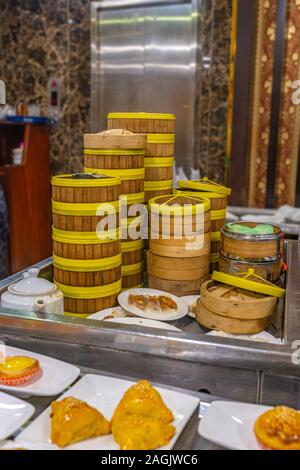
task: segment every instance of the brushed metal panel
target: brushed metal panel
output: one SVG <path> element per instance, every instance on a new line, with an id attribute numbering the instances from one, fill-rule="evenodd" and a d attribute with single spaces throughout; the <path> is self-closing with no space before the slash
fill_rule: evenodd
<path id="1" fill-rule="evenodd" d="M 176 113 L 176 143 L 175 154 L 178 164 L 189 170 L 193 161 L 193 139 L 194 111 L 197 23 L 198 0 L 185 0 L 179 1 L 159 0 L 92 2 L 92 92 L 92 131 L 106 128 L 106 115 L 110 112 L 137 112 L 141 111 L 154 112 Z"/>

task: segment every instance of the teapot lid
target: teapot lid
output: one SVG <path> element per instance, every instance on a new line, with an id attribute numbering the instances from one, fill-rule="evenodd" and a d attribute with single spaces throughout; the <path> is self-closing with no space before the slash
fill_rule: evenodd
<path id="1" fill-rule="evenodd" d="M 39 295 L 44 295 L 52 293 L 56 290 L 56 286 L 52 283 L 45 279 L 38 277 L 39 269 L 32 268 L 23 274 L 23 279 L 8 287 L 8 291 L 15 294 L 22 295 L 34 295 L 32 296 Z"/>

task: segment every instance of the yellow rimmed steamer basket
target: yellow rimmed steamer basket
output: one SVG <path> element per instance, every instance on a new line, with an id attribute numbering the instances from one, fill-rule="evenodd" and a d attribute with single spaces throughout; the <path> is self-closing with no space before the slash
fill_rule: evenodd
<path id="1" fill-rule="evenodd" d="M 162 195 L 172 194 L 173 184 L 174 153 L 175 139 L 175 116 L 172 114 L 158 113 L 110 113 L 108 116 L 108 129 L 116 129 L 119 125 L 123 124 L 125 129 L 135 132 L 141 132 L 147 134 L 147 145 L 145 155 L 145 200 L 146 204 L 153 198 Z"/>
<path id="2" fill-rule="evenodd" d="M 211 266 L 210 271 L 212 272 L 216 269 L 218 269 L 220 246 L 221 234 L 221 229 L 226 222 L 226 214 L 228 202 L 228 197 L 231 193 L 231 189 L 209 180 L 208 178 L 204 178 L 194 181 L 179 181 L 179 189 L 174 190 L 175 194 L 185 194 L 190 196 L 206 198 L 210 200 L 211 204 L 211 235 L 212 239 L 211 248 Z"/>
<path id="3" fill-rule="evenodd" d="M 278 283 L 282 272 L 282 263 L 284 252 L 284 234 L 279 226 L 269 224 L 273 229 L 273 233 L 259 234 L 251 234 L 235 232 L 230 229 L 231 223 L 224 225 L 221 231 L 220 271 L 232 274 L 243 272 L 248 269 L 254 268 L 256 274 L 271 282 Z M 235 223 L 242 227 L 253 228 L 262 224 L 255 222 L 239 221 Z"/>
<path id="4" fill-rule="evenodd" d="M 54 280 L 57 286 L 64 294 L 65 315 L 86 317 L 97 311 L 116 305 L 118 295 L 121 290 L 121 252 L 119 218 L 120 179 L 108 176 L 81 174 L 56 176 L 52 178 L 53 248 Z M 103 225 L 109 221 L 108 229 Z"/>
<path id="5" fill-rule="evenodd" d="M 84 137 L 84 164 L 85 172 L 90 173 L 105 174 L 110 176 L 117 177 L 121 180 L 121 194 L 127 198 L 128 206 L 135 204 L 144 204 L 144 180 L 145 176 L 144 159 L 146 144 L 146 136 L 141 134 L 136 135 L 123 129 L 115 129 L 117 130 L 106 131 L 96 134 L 86 134 Z"/>
<path id="6" fill-rule="evenodd" d="M 278 299 L 284 296 L 285 290 L 280 288 L 273 284 L 256 275 L 252 268 L 247 272 L 233 276 L 228 274 L 215 271 L 212 276 L 212 280 L 203 283 L 201 287 L 201 296 L 197 303 L 196 315 L 196 319 L 199 324 L 209 329 L 221 331 L 232 334 L 257 334 L 268 328 L 277 309 Z"/>
<path id="7" fill-rule="evenodd" d="M 149 286 L 153 288 L 159 288 L 171 293 L 182 296 L 187 295 L 198 294 L 202 282 L 208 278 L 209 270 L 210 243 L 211 239 L 210 232 L 210 201 L 180 196 L 162 196 L 149 201 L 151 226 L 150 235 L 150 249 L 147 257 L 149 281 Z"/>
<path id="8" fill-rule="evenodd" d="M 138 113 L 123 113 L 108 113 L 108 129 L 125 129 L 135 133 L 150 134 L 174 134 L 175 130 L 175 117 L 173 114 L 159 113 L 146 113 L 142 112 Z"/>

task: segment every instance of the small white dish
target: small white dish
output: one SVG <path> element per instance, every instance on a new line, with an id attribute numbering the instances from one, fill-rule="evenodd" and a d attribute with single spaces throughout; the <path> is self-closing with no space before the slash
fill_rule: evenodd
<path id="1" fill-rule="evenodd" d="M 187 315 L 189 310 L 187 304 L 177 297 L 169 293 L 154 289 L 142 288 L 138 288 L 125 291 L 120 294 L 118 299 L 119 303 L 123 309 L 130 312 L 139 317 L 162 321 L 171 321 L 179 319 Z M 146 310 L 144 311 L 134 306 L 129 304 L 128 299 L 130 294 L 142 295 L 147 296 L 151 295 L 154 296 L 166 296 L 172 299 L 177 305 L 177 311 L 172 310 L 163 312 L 159 311 Z"/>
<path id="2" fill-rule="evenodd" d="M 189 295 L 191 296 L 186 296 L 180 297 L 181 300 L 187 304 L 189 308 L 189 312 L 188 314 L 191 318 L 195 319 L 196 317 L 195 313 L 191 310 L 200 297 L 200 295 Z"/>
<path id="3" fill-rule="evenodd" d="M 6 439 L 9 437 L 24 424 L 28 421 L 35 412 L 35 408 L 30 404 L 20 399 L 5 393 L 0 392 L 0 442 Z"/>
<path id="4" fill-rule="evenodd" d="M 131 314 L 130 314 L 125 311 L 120 307 L 113 307 L 95 313 L 89 316 L 88 319 L 95 320 L 107 320 L 107 317 L 111 317 L 113 315 L 115 318 L 119 318 L 131 316 Z"/>
<path id="5" fill-rule="evenodd" d="M 0 384 L 0 389 L 12 394 L 20 394 L 23 396 L 54 396 L 61 393 L 77 379 L 80 373 L 80 369 L 72 365 L 62 361 L 46 356 L 33 352 L 17 348 L 6 346 L 6 356 L 25 356 L 34 358 L 39 361 L 42 371 L 41 375 L 37 377 L 37 379 L 27 383 L 27 384 L 16 386 L 9 386 Z"/>
<path id="6" fill-rule="evenodd" d="M 149 328 L 153 328 L 172 331 L 181 332 L 182 330 L 172 325 L 162 322 L 156 320 L 152 320 L 141 318 L 136 317 L 133 317 L 129 318 L 117 318 L 106 320 L 107 322 L 120 324 L 127 325 L 137 326 Z"/>
<path id="7" fill-rule="evenodd" d="M 121 379 L 98 375 L 86 375 L 65 393 L 59 400 L 71 396 L 84 401 L 101 411 L 107 419 L 111 419 L 115 409 L 124 394 L 135 382 Z M 181 433 L 189 420 L 199 405 L 199 399 L 185 394 L 159 387 L 155 387 L 161 395 L 165 403 L 173 412 L 175 419 L 173 423 L 176 428 L 176 433 L 168 445 L 160 449 L 168 450 L 172 449 Z M 16 443 L 29 449 L 37 446 L 51 450 L 58 450 L 59 448 L 50 442 L 50 406 L 16 438 Z M 119 447 L 115 441 L 113 435 L 110 435 L 89 439 L 67 447 L 66 450 L 117 450 Z"/>
<path id="8" fill-rule="evenodd" d="M 272 408 L 265 406 L 236 402 L 216 401 L 210 405 L 200 422 L 198 430 L 199 434 L 204 438 L 223 447 L 233 450 L 262 450 L 256 439 L 253 429 L 255 422 L 259 416 Z"/>
<path id="9" fill-rule="evenodd" d="M 262 332 L 257 334 L 251 335 L 239 335 L 231 334 L 219 331 L 211 331 L 205 334 L 209 335 L 207 336 L 212 336 L 228 338 L 251 341 L 267 343 L 274 344 L 278 344 L 282 345 L 283 344 L 281 339 L 275 337 L 271 334 L 265 331 Z"/>

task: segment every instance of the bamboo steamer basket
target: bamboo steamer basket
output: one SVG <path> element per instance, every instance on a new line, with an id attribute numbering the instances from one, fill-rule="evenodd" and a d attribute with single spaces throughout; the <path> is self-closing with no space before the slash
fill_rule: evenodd
<path id="1" fill-rule="evenodd" d="M 283 256 L 284 242 L 284 235 L 280 228 L 280 227 L 273 225 L 274 233 L 266 235 L 257 235 L 234 233 L 228 230 L 228 226 L 226 224 L 221 231 L 221 250 L 224 255 L 230 258 L 242 260 L 255 261 L 262 261 L 277 260 Z M 249 222 L 239 221 L 238 224 L 249 227 L 254 227 L 258 225 L 256 222 Z"/>
<path id="2" fill-rule="evenodd" d="M 173 180 L 174 162 L 174 157 L 167 157 L 163 158 L 145 158 L 145 181 L 149 182 L 150 181 L 168 181 Z M 173 183 L 172 186 L 173 188 Z"/>
<path id="3" fill-rule="evenodd" d="M 226 317 L 248 320 L 257 320 L 269 317 L 273 315 L 276 309 L 277 303 L 277 298 L 237 288 L 233 286 L 222 284 L 211 280 L 202 284 L 201 289 L 201 305 L 207 310 L 213 313 Z"/>
<path id="4" fill-rule="evenodd" d="M 122 289 L 126 289 L 139 287 L 143 287 L 144 273 L 144 244 L 143 240 L 132 241 L 122 242 L 121 246 L 122 256 Z"/>
<path id="5" fill-rule="evenodd" d="M 175 134 L 147 134 L 147 147 L 145 155 L 147 157 L 157 157 L 159 158 L 174 157 L 175 147 Z"/>
<path id="6" fill-rule="evenodd" d="M 272 316 L 276 310 L 278 299 L 284 295 L 285 291 L 270 283 L 255 274 L 254 270 L 250 269 L 249 271 L 239 276 L 234 276 L 219 272 L 213 272 L 212 279 L 201 285 L 201 297 L 197 304 L 196 319 L 201 325 L 207 328 L 220 330 L 227 333 L 242 334 L 250 334 L 259 333 L 269 326 Z"/>
<path id="7" fill-rule="evenodd" d="M 169 179 L 171 180 L 161 181 L 145 181 L 145 203 L 148 204 L 150 200 L 160 196 L 171 195 L 173 190 L 173 179 Z"/>
<path id="8" fill-rule="evenodd" d="M 147 257 L 148 273 L 149 274 L 154 277 L 166 280 L 171 280 L 175 281 L 179 279 L 183 281 L 198 281 L 196 280 L 208 278 L 209 270 L 208 261 L 207 256 L 191 258 L 171 258 L 163 256 L 158 256 L 150 252 L 149 252 Z"/>
<path id="9" fill-rule="evenodd" d="M 52 178 L 52 203 L 53 225 L 56 229 L 67 231 L 90 232 L 95 232 L 98 224 L 109 214 L 110 222 L 110 228 L 116 228 L 119 224 L 119 216 L 120 180 L 117 178 L 105 175 L 77 174 L 72 175 L 60 175 Z M 105 210 L 105 215 L 97 215 L 97 211 Z"/>
<path id="10" fill-rule="evenodd" d="M 265 318 L 252 320 L 242 319 L 237 319 L 226 317 L 213 313 L 205 308 L 199 299 L 197 303 L 196 314 L 196 321 L 202 326 L 208 329 L 213 330 L 222 331 L 226 333 L 243 335 L 256 334 L 261 332 L 265 330 L 269 327 L 271 321 L 271 317 L 267 317 Z"/>
<path id="11" fill-rule="evenodd" d="M 173 195 L 174 196 L 168 196 L 156 198 L 150 201 L 151 222 L 150 243 L 150 250 L 152 253 L 160 256 L 189 258 L 198 257 L 209 255 L 210 251 L 211 236 L 209 231 L 204 232 L 205 226 L 208 230 L 209 211 L 210 207 L 209 201 Z M 185 217 L 188 217 L 190 223 L 192 219 L 192 225 L 198 226 L 200 230 L 192 234 L 186 234 Z M 165 233 L 165 227 L 161 222 L 169 219 L 169 225 L 170 233 Z M 153 224 L 154 217 L 156 217 L 156 223 Z"/>
<path id="12" fill-rule="evenodd" d="M 173 235 L 181 235 L 183 234 L 187 236 L 194 235 L 199 235 L 210 232 L 210 204 L 209 200 L 197 198 L 189 198 L 182 196 L 164 196 L 162 197 L 154 198 L 149 201 L 150 209 L 150 226 L 155 238 L 155 234 Z M 177 210 L 175 208 L 174 203 L 179 206 Z M 156 235 L 156 239 L 161 237 Z"/>
<path id="13" fill-rule="evenodd" d="M 174 134 L 175 130 L 175 114 L 155 113 L 146 113 L 143 112 L 139 113 L 108 113 L 108 129 L 127 129 L 127 130 L 135 133 L 150 134 Z"/>
<path id="14" fill-rule="evenodd" d="M 86 134 L 84 137 L 84 162 L 85 172 L 89 173 L 104 174 L 119 177 L 121 181 L 121 194 L 126 195 L 130 195 L 139 201 L 134 203 L 144 203 L 144 179 L 145 175 L 144 162 L 144 157 L 146 145 L 146 136 L 141 134 L 136 135 L 123 129 L 115 129 L 117 130 L 106 131 L 96 134 Z"/>
<path id="15" fill-rule="evenodd" d="M 224 273 L 218 272 L 214 272 L 212 276 L 212 281 L 205 282 L 201 287 L 201 297 L 197 304 L 196 319 L 201 325 L 207 328 L 220 330 L 227 333 L 242 334 L 253 334 L 261 332 L 269 326 L 272 316 L 276 310 L 278 299 L 284 296 L 285 290 L 280 288 L 256 275 L 252 268 L 246 273 L 234 276 Z"/>
<path id="16" fill-rule="evenodd" d="M 203 282 L 207 280 L 207 278 L 190 281 L 174 280 L 167 280 L 154 277 L 156 276 L 149 275 L 148 284 L 150 288 L 161 290 L 170 293 L 179 297 L 190 295 L 199 295 L 200 287 Z"/>
<path id="17" fill-rule="evenodd" d="M 282 271 L 282 259 L 272 260 L 264 262 L 250 262 L 252 261 L 235 260 L 224 256 L 221 252 L 219 262 L 219 268 L 221 272 L 223 272 L 234 275 L 239 274 L 246 272 L 250 269 L 254 270 L 255 274 L 265 279 L 270 282 L 275 283 L 279 282 Z"/>

